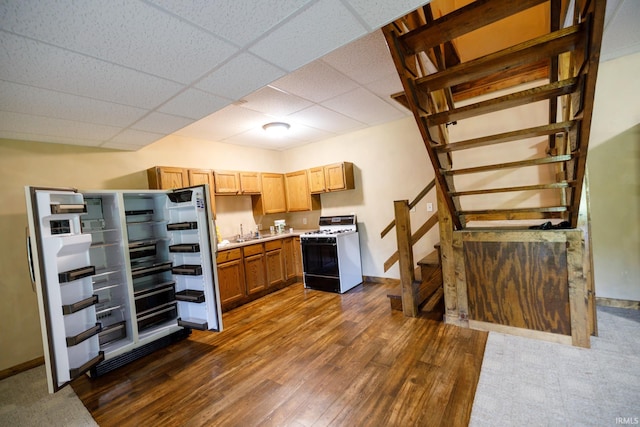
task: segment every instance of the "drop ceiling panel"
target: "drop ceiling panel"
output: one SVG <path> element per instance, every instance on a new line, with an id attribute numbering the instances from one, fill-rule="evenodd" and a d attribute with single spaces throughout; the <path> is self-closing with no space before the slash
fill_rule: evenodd
<path id="1" fill-rule="evenodd" d="M 147 110 L 92 99 L 13 83 L 5 81 L 0 81 L 0 97 L 2 101 L 0 109 L 9 112 L 28 114 L 46 117 L 115 126 L 127 126 L 144 116 Z"/>
<path id="2" fill-rule="evenodd" d="M 79 122 L 71 120 L 67 120 L 0 111 L 0 132 L 17 133 L 37 133 L 43 135 L 50 135 L 62 140 L 66 138 L 70 140 L 86 139 L 90 141 L 107 140 L 114 136 L 119 131 L 118 127 Z M 39 132 L 34 132 L 35 128 Z"/>
<path id="3" fill-rule="evenodd" d="M 140 148 L 160 139 L 164 135 L 152 132 L 146 132 L 141 130 L 127 129 L 115 136 L 106 143 L 102 145 L 102 147 L 109 148 L 118 148 L 117 146 L 135 147 Z"/>
<path id="4" fill-rule="evenodd" d="M 290 93 L 315 102 L 321 102 L 325 100 L 350 91 L 358 87 L 357 83 L 336 70 L 322 60 L 318 60 L 301 68 L 295 72 L 287 75 L 274 82 L 271 86 L 273 86 Z"/>
<path id="5" fill-rule="evenodd" d="M 396 0 L 392 1 L 384 0 L 345 0 L 367 24 L 371 28 L 378 28 L 406 14 L 411 11 L 416 9 L 424 4 L 430 3 L 430 0 Z"/>
<path id="6" fill-rule="evenodd" d="M 360 83 L 364 84 L 381 79 L 392 74 L 398 75 L 391 58 L 383 35 L 381 31 L 377 31 L 358 40 L 358 42 L 350 44 L 326 55 L 323 60 L 347 76 Z"/>
<path id="7" fill-rule="evenodd" d="M 402 118 L 403 114 L 389 104 L 370 92 L 362 88 L 360 88 L 322 103 L 323 106 L 369 125 L 374 125 Z"/>
<path id="8" fill-rule="evenodd" d="M 339 0 L 327 0 L 312 4 L 309 8 L 297 15 L 295 20 L 288 21 L 257 42 L 250 50 L 257 55 L 288 71 L 292 71 L 326 54 L 344 43 L 352 41 L 368 32 L 361 24 Z"/>
<path id="9" fill-rule="evenodd" d="M 281 91 L 269 86 L 263 88 L 244 98 L 245 102 L 240 107 L 270 115 L 276 117 L 288 115 L 312 105 L 310 101 L 288 93 Z"/>
<path id="10" fill-rule="evenodd" d="M 99 147 L 104 141 L 92 140 L 84 138 L 75 138 L 68 135 L 61 137 L 30 132 L 12 132 L 0 130 L 0 138 L 5 139 L 13 140 L 36 141 L 40 141 L 50 143 L 71 145 L 93 147 Z M 0 122 L 3 120 L 0 116 Z"/>
<path id="11" fill-rule="evenodd" d="M 208 92 L 233 100 L 238 100 L 247 94 L 264 86 L 268 83 L 284 75 L 284 71 L 276 67 L 249 53 L 243 53 L 235 57 L 200 81 L 197 85 L 197 87 Z"/>
<path id="12" fill-rule="evenodd" d="M 93 58 L 2 32 L 0 38 L 0 79 L 71 94 L 143 108 L 153 108 L 182 89 L 183 85 Z"/>
<path id="13" fill-rule="evenodd" d="M 182 117 L 156 112 L 152 112 L 135 123 L 130 127 L 132 129 L 164 134 L 172 133 L 192 123 L 193 120 Z"/>
<path id="14" fill-rule="evenodd" d="M 204 117 L 211 113 L 212 109 L 217 110 L 221 109 L 230 104 L 230 100 L 196 89 L 189 88 L 169 100 L 159 107 L 158 111 L 169 114 L 185 117 L 196 120 Z"/>
<path id="15" fill-rule="evenodd" d="M 262 126 L 265 122 L 265 115 L 261 113 L 245 109 L 234 105 L 230 105 L 212 115 L 190 125 L 174 133 L 180 136 L 218 141 L 223 140 L 246 131 L 250 129 Z"/>
<path id="16" fill-rule="evenodd" d="M 149 0 L 153 3 L 191 22 L 240 46 L 244 46 L 258 38 L 309 2 L 309 0 L 282 0 L 275 2 L 270 2 L 250 0 L 195 0 L 187 2 L 183 2 L 172 0 Z"/>
<path id="17" fill-rule="evenodd" d="M 81 8 L 74 0 L 60 0 L 55 2 L 33 2 L 29 1 L 9 2 L 3 22 L 3 27 L 13 32 L 73 51 L 183 83 L 187 83 L 202 75 L 237 51 L 237 47 L 194 26 L 185 24 L 178 18 L 139 1 L 123 1 L 83 0 Z"/>
<path id="18" fill-rule="evenodd" d="M 310 127 L 338 134 L 359 129 L 367 126 L 363 123 L 346 116 L 326 108 L 319 105 L 315 105 L 311 107 L 291 115 L 291 119 Z"/>

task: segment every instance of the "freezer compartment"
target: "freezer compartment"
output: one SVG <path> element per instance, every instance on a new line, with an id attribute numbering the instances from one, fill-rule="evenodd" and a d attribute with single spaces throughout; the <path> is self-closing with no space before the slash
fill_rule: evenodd
<path id="1" fill-rule="evenodd" d="M 188 264 L 182 264 L 184 265 L 177 266 L 172 268 L 172 273 L 178 275 L 190 275 L 195 276 L 202 275 L 202 268 L 200 265 Z"/>
<path id="2" fill-rule="evenodd" d="M 178 317 L 177 308 L 177 302 L 173 302 L 139 314 L 137 318 L 138 331 L 143 331 L 159 324 L 169 321 L 174 320 Z"/>
<path id="3" fill-rule="evenodd" d="M 88 266 L 84 267 L 78 268 L 72 270 L 66 271 L 58 274 L 59 282 L 62 283 L 66 283 L 70 282 L 94 275 L 95 273 L 95 266 Z"/>
<path id="4" fill-rule="evenodd" d="M 181 244 L 169 245 L 169 251 L 173 253 L 199 253 L 200 251 L 200 245 L 197 243 L 185 243 Z"/>
<path id="5" fill-rule="evenodd" d="M 69 304 L 62 305 L 63 314 L 67 315 L 72 314 L 89 307 L 94 305 L 98 303 L 98 295 L 92 295 L 92 296 L 81 301 Z"/>
<path id="6" fill-rule="evenodd" d="M 77 345 L 90 338 L 98 334 L 102 329 L 100 322 L 95 324 L 95 325 L 84 331 L 76 335 L 66 337 L 67 347 L 71 347 Z"/>
<path id="7" fill-rule="evenodd" d="M 167 230 L 170 231 L 198 230 L 198 226 L 197 222 L 193 221 L 188 221 L 190 222 L 183 222 L 167 224 Z"/>
<path id="8" fill-rule="evenodd" d="M 148 286 L 142 289 L 138 289 L 134 293 L 136 311 L 139 313 L 145 312 L 156 307 L 170 302 L 175 301 L 175 282 L 171 281 Z"/>
<path id="9" fill-rule="evenodd" d="M 188 290 L 179 291 L 175 295 L 175 299 L 181 301 L 189 302 L 194 303 L 201 303 L 205 301 L 205 296 L 203 291 L 186 289 Z"/>
<path id="10" fill-rule="evenodd" d="M 121 321 L 106 327 L 99 333 L 99 341 L 100 347 L 110 343 L 121 339 L 126 338 L 127 333 L 126 328 L 126 321 Z"/>

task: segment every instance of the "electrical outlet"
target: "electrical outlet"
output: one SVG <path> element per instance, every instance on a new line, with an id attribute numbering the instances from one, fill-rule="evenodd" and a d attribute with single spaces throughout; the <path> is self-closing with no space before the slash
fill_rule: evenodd
<path id="1" fill-rule="evenodd" d="M 305 217 L 303 217 L 302 221 L 303 225 L 306 225 L 307 223 L 307 218 Z"/>
<path id="2" fill-rule="evenodd" d="M 427 203 L 427 211 L 429 212 L 433 211 L 433 204 L 431 203 Z"/>

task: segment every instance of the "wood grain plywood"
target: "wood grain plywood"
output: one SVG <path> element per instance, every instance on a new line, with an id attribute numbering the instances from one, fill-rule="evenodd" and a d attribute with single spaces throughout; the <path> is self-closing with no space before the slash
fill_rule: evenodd
<path id="1" fill-rule="evenodd" d="M 468 291 L 469 318 L 473 320 L 560 334 L 571 335 L 568 283 L 566 242 L 500 242 L 466 241 L 464 245 L 464 259 Z"/>

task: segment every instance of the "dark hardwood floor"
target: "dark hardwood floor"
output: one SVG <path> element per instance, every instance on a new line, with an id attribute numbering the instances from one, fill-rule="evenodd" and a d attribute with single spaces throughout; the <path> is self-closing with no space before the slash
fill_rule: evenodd
<path id="1" fill-rule="evenodd" d="M 73 388 L 100 426 L 151 426 L 198 425 L 219 426 L 428 426 L 433 425 L 464 426 L 468 424 L 487 337 L 486 333 L 442 324 L 442 312 L 408 319 L 400 311 L 391 311 L 386 295 L 390 288 L 383 284 L 363 284 L 343 295 L 307 290 L 299 283 L 224 314 L 225 331 L 219 333 L 194 331 L 189 338 L 98 378 L 81 377 L 72 383 Z"/>

